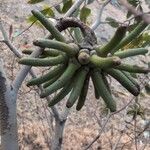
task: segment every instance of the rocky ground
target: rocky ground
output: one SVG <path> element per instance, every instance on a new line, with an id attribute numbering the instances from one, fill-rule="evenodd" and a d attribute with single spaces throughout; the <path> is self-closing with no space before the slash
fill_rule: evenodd
<path id="1" fill-rule="evenodd" d="M 50 142 L 53 132 L 54 126 L 54 122 L 51 111 L 47 106 L 46 100 L 40 99 L 38 95 L 38 91 L 37 88 L 26 88 L 25 81 L 21 88 L 20 93 L 19 91 L 17 106 L 18 104 L 18 116 L 19 138 L 20 150 L 31 150 L 35 149 L 40 150 L 48 150 L 51 144 Z M 66 125 L 64 133 L 63 150 L 75 150 L 84 149 L 96 136 L 99 132 L 103 124 L 106 120 L 106 114 L 104 110 L 104 105 L 102 101 L 94 98 L 93 88 L 92 85 L 89 88 L 88 97 L 86 102 L 86 106 L 79 112 L 77 112 L 74 107 L 70 113 Z M 98 150 L 104 149 L 107 150 L 112 149 L 116 142 L 122 133 L 122 135 L 117 150 L 126 149 L 135 149 L 134 134 L 134 128 L 133 123 L 131 117 L 126 116 L 126 110 L 124 110 L 112 117 L 109 122 L 105 128 L 104 132 L 94 145 L 92 146 L 91 150 L 99 149 Z M 27 0 L 6 0 L 4 1 L 0 0 L 0 16 L 7 30 L 9 30 L 10 26 L 13 25 L 13 34 L 14 36 L 29 26 L 26 19 L 32 9 L 41 7 L 41 4 L 35 6 L 27 4 Z M 16 47 L 21 50 L 27 46 L 30 48 L 32 47 L 32 40 L 44 36 L 46 32 L 42 29 L 35 26 L 33 26 L 25 32 L 20 36 L 14 38 L 13 42 Z M 7 75 L 10 80 L 14 79 L 20 67 L 17 62 L 17 59 L 4 44 L 0 43 L 0 55 L 3 59 Z M 118 104 L 118 110 L 128 103 L 133 97 L 118 84 L 114 81 L 112 81 L 112 89 L 116 100 Z M 125 21 L 125 16 L 124 12 L 117 8 L 111 5 L 108 5 L 105 10 L 103 16 L 103 21 L 108 15 L 119 20 L 120 21 Z M 102 23 L 96 31 L 97 36 L 99 37 L 99 41 L 110 39 L 115 30 L 108 25 L 103 25 Z M 139 101 L 143 108 L 147 110 L 146 113 L 146 118 L 150 120 L 150 100 L 149 102 L 150 96 L 143 91 L 141 95 L 138 98 Z M 142 56 L 135 59 L 131 59 L 127 62 L 133 63 L 137 63 L 143 65 L 143 61 L 148 61 L 150 57 L 146 56 Z M 89 6 L 92 10 L 92 16 L 90 22 L 95 21 L 96 13 L 99 8 L 96 2 Z M 137 144 L 140 150 L 142 149 L 146 141 L 141 135 Z M 137 129 L 139 132 L 142 131 L 141 123 L 142 119 L 137 117 Z M 64 107 L 63 102 L 57 106 L 61 112 Z M 47 0 L 46 2 L 52 5 L 60 1 L 53 1 Z M 145 83 L 149 80 L 144 76 L 140 76 L 139 79 L 145 79 Z M 145 149 L 149 150 L 150 146 L 147 144 Z M 140 80 L 139 82 L 142 86 L 144 81 Z M 37 69 L 34 70 L 38 73 L 41 72 Z M 26 80 L 28 80 L 31 77 L 28 76 Z M 2 37 L 0 33 L 0 40 Z"/>

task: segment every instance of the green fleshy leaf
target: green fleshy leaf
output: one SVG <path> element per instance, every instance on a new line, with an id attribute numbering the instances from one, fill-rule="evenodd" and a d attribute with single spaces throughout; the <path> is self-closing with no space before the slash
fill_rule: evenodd
<path id="1" fill-rule="evenodd" d="M 46 5 L 42 8 L 44 9 L 40 11 L 41 13 L 48 17 L 54 17 L 55 15 L 52 9 L 50 9 L 52 8 Z M 37 19 L 37 18 L 32 15 L 31 15 L 27 18 L 27 22 L 32 23 L 38 20 Z M 37 24 L 41 26 L 39 22 Z"/>
<path id="2" fill-rule="evenodd" d="M 127 115 L 134 115 L 134 110 L 128 110 L 127 113 Z"/>
<path id="3" fill-rule="evenodd" d="M 119 26 L 119 23 L 114 19 L 110 17 L 108 17 L 107 16 L 106 21 L 108 21 L 108 23 L 111 27 L 116 28 Z"/>
<path id="4" fill-rule="evenodd" d="M 150 45 L 150 41 L 149 43 L 150 39 L 150 36 L 149 31 L 145 31 L 147 32 L 144 32 L 136 38 L 130 43 L 126 46 L 129 48 L 135 48 L 140 47 L 138 48 L 142 47 L 145 47 Z"/>
<path id="5" fill-rule="evenodd" d="M 39 3 L 45 0 L 30 0 L 26 3 L 30 4 L 34 4 Z"/>
<path id="6" fill-rule="evenodd" d="M 150 31 L 150 30 L 142 34 L 142 37 L 143 41 L 150 41 L 150 33 L 149 35 Z"/>
<path id="7" fill-rule="evenodd" d="M 64 3 L 62 10 L 62 13 L 66 13 L 70 8 L 72 6 L 73 2 L 72 0 L 66 0 L 62 3 Z"/>
<path id="8" fill-rule="evenodd" d="M 134 119 L 138 116 L 140 116 L 142 119 L 145 118 L 145 114 L 144 110 L 140 104 L 135 104 L 131 106 L 130 106 L 128 110 L 127 111 L 127 115 L 131 115 L 133 118 Z"/>
<path id="9" fill-rule="evenodd" d="M 80 12 L 80 20 L 84 22 L 85 24 L 87 21 L 87 19 L 91 13 L 91 9 L 90 9 L 85 6 L 83 7 L 82 8 Z"/>
<path id="10" fill-rule="evenodd" d="M 127 13 L 126 17 L 129 18 L 133 15 L 132 14 L 131 12 L 127 12 Z"/>

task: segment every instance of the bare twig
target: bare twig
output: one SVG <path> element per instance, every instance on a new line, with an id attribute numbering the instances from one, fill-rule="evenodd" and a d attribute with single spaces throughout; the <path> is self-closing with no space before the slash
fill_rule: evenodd
<path id="1" fill-rule="evenodd" d="M 117 150 L 117 146 L 118 146 L 122 136 L 123 136 L 124 130 L 126 129 L 123 129 L 120 134 L 120 135 L 113 148 L 111 149 L 113 150 Z"/>
<path id="2" fill-rule="evenodd" d="M 137 124 L 136 117 L 135 115 L 134 126 L 134 132 L 135 140 L 134 138 L 135 142 L 135 149 L 138 150 L 137 143 L 136 132 Z"/>
<path id="3" fill-rule="evenodd" d="M 103 125 L 99 133 L 93 140 L 85 149 L 86 150 L 90 148 L 101 136 L 108 122 L 112 115 L 109 113 L 106 119 L 106 120 Z"/>
<path id="4" fill-rule="evenodd" d="M 150 24 L 150 14 L 144 14 L 143 16 L 143 12 L 140 11 L 135 9 L 135 7 L 134 7 L 130 4 L 129 4 L 127 0 L 119 0 L 120 4 L 124 6 L 128 11 L 132 13 L 135 17 L 140 16 L 141 16 L 141 17 L 143 20 L 144 21 L 148 24 Z"/>
<path id="5" fill-rule="evenodd" d="M 142 12 L 144 13 L 137 15 L 139 16 L 134 16 L 124 21 L 124 23 L 127 22 L 129 22 L 134 19 L 138 17 L 140 17 L 146 14 L 150 14 L 150 10 L 149 12 L 144 12 L 146 13 Z"/>
<path id="6" fill-rule="evenodd" d="M 14 47 L 11 43 L 10 39 L 9 39 L 5 30 L 2 24 L 1 18 L 0 20 L 0 29 L 2 33 L 4 39 L 1 41 L 4 42 L 10 49 L 17 57 L 21 58 L 22 56 L 21 52 L 17 50 L 18 49 Z"/>
<path id="7" fill-rule="evenodd" d="M 91 30 L 95 30 L 101 23 L 102 16 L 104 9 L 109 3 L 111 0 L 106 0 L 108 1 L 104 2 L 99 10 L 98 14 L 96 18 L 96 21 L 92 24 L 91 28 L 93 29 Z"/>
<path id="8" fill-rule="evenodd" d="M 21 35 L 28 30 L 34 25 L 36 21 L 33 22 L 26 28 L 18 34 L 17 35 L 13 37 L 13 39 Z"/>
<path id="9" fill-rule="evenodd" d="M 141 150 L 145 150 L 148 144 L 149 144 L 149 140 L 146 140 L 146 142 L 143 147 L 142 149 L 141 147 Z"/>
<path id="10" fill-rule="evenodd" d="M 68 17 L 72 16 L 72 15 L 75 11 L 75 10 L 79 8 L 80 6 L 85 0 L 79 0 L 75 1 L 75 2 L 72 6 L 66 13 L 64 16 L 64 17 Z"/>

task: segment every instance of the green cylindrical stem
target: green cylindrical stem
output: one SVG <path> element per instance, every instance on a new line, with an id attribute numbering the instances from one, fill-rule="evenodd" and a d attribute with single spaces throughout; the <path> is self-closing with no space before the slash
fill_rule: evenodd
<path id="1" fill-rule="evenodd" d="M 41 12 L 34 10 L 31 11 L 32 13 L 42 24 L 52 35 L 56 40 L 64 42 L 66 41 L 65 38 L 60 32 L 53 24 L 53 23 L 44 16 Z"/>
<path id="2" fill-rule="evenodd" d="M 150 72 L 150 69 L 146 68 L 133 65 L 123 64 L 118 65 L 120 66 L 115 66 L 114 68 L 125 71 L 135 73 L 145 73 L 146 74 Z"/>
<path id="3" fill-rule="evenodd" d="M 58 74 L 63 72 L 66 66 L 64 65 L 57 65 L 59 66 L 55 66 L 51 68 L 49 72 L 39 77 L 31 79 L 27 84 L 27 86 L 38 85 L 39 85 L 51 79 L 57 75 Z"/>
<path id="4" fill-rule="evenodd" d="M 127 75 L 125 75 L 120 71 L 116 69 L 107 69 L 109 70 L 104 70 L 114 78 L 123 86 L 131 93 L 135 96 L 138 96 L 140 91 L 139 90 L 135 85 L 135 84 L 132 83 L 126 76 Z"/>
<path id="5" fill-rule="evenodd" d="M 39 57 L 42 58 L 48 57 L 49 56 L 54 57 L 60 55 L 58 54 L 63 54 L 59 51 L 54 49 L 45 49 Z M 34 50 L 30 50 L 26 49 L 27 50 L 22 50 L 22 53 L 25 54 L 30 55 L 33 51 Z"/>
<path id="6" fill-rule="evenodd" d="M 138 48 L 134 49 L 129 49 L 121 51 L 114 53 L 114 56 L 116 56 L 122 59 L 123 58 L 125 58 L 138 55 L 145 55 L 148 51 L 148 49 L 144 48 Z"/>
<path id="7" fill-rule="evenodd" d="M 147 27 L 147 23 L 146 23 L 142 21 L 143 22 L 140 22 L 134 30 L 130 32 L 127 36 L 122 39 L 122 41 L 110 52 L 113 54 L 117 51 L 123 47 L 128 44 L 134 39 Z"/>
<path id="8" fill-rule="evenodd" d="M 97 51 L 98 55 L 102 57 L 103 56 L 107 56 L 107 54 L 111 52 L 111 50 L 117 46 L 124 37 L 126 32 L 127 26 L 122 26 L 118 27 L 118 28 L 115 33 L 111 40 L 104 46 L 99 46 L 96 48 L 94 49 Z"/>
<path id="9" fill-rule="evenodd" d="M 140 87 L 137 81 L 131 76 L 129 72 L 122 71 L 123 74 L 135 85 L 138 89 L 140 92 Z"/>
<path id="10" fill-rule="evenodd" d="M 47 48 L 45 47 L 50 48 L 56 49 L 63 52 L 64 52 L 68 55 L 70 56 L 74 56 L 79 52 L 79 48 L 76 44 L 72 43 L 68 44 L 57 41 L 45 39 L 39 39 L 33 42 L 34 45 L 42 47 L 43 48 Z"/>
<path id="11" fill-rule="evenodd" d="M 95 98 L 97 99 L 101 98 L 100 97 L 99 93 L 100 94 L 98 91 L 98 87 L 96 81 L 95 77 L 94 79 L 93 71 L 91 71 L 91 78 L 93 83 L 94 89 Z"/>
<path id="12" fill-rule="evenodd" d="M 107 87 L 107 88 L 111 94 L 111 90 L 106 76 L 106 73 L 102 72 L 101 71 L 101 75 L 104 82 Z"/>
<path id="13" fill-rule="evenodd" d="M 82 87 L 83 89 L 84 82 L 86 78 L 86 76 L 89 70 L 89 68 L 85 67 L 84 67 L 80 69 L 75 78 L 75 82 L 74 83 L 73 88 L 70 95 L 68 100 L 67 101 L 66 106 L 69 108 L 73 106 L 73 105 L 76 101 L 80 95 L 81 93 Z"/>
<path id="14" fill-rule="evenodd" d="M 80 43 L 83 41 L 83 36 L 81 31 L 80 28 L 74 28 L 74 35 L 77 42 Z"/>
<path id="15" fill-rule="evenodd" d="M 72 83 L 70 82 L 72 82 L 71 80 L 68 84 L 67 82 L 67 86 L 66 84 L 62 89 L 57 95 L 52 98 L 48 105 L 49 107 L 53 106 L 59 102 L 71 91 L 72 87 Z"/>
<path id="16" fill-rule="evenodd" d="M 63 74 L 61 75 L 59 79 L 48 87 L 42 92 L 40 96 L 42 97 L 40 98 L 43 98 L 51 94 L 57 90 L 63 87 L 73 76 L 75 72 L 80 66 L 80 65 L 76 60 L 72 60 L 69 64 L 67 68 Z"/>
<path id="17" fill-rule="evenodd" d="M 81 109 L 83 106 L 85 102 L 88 91 L 89 84 L 90 74 L 88 73 L 84 82 L 84 84 L 80 94 L 76 108 L 76 110 L 79 110 L 77 111 L 81 110 Z"/>
<path id="18" fill-rule="evenodd" d="M 48 87 L 52 84 L 57 80 L 58 80 L 61 75 L 60 73 L 45 83 L 43 84 L 43 88 L 47 88 Z"/>
<path id="19" fill-rule="evenodd" d="M 119 57 L 113 56 L 115 57 L 108 57 L 106 58 L 100 57 L 94 54 L 94 56 L 93 54 L 90 58 L 90 61 L 91 65 L 96 67 L 103 68 L 109 68 L 115 66 L 120 65 L 121 61 Z"/>
<path id="20" fill-rule="evenodd" d="M 33 66 L 52 66 L 57 65 L 63 63 L 64 63 L 68 60 L 66 56 L 64 55 L 58 55 L 60 56 L 53 57 L 39 58 L 21 58 L 19 61 L 20 64 L 28 65 Z"/>
<path id="21" fill-rule="evenodd" d="M 93 73 L 93 77 L 96 83 L 96 86 L 98 90 L 98 94 L 102 97 L 108 109 L 109 107 L 110 111 L 114 112 L 115 110 L 116 112 L 116 102 L 114 101 L 112 96 L 104 82 L 102 76 L 98 71 L 94 71 Z"/>
<path id="22" fill-rule="evenodd" d="M 63 54 L 59 51 L 54 49 L 45 49 L 42 54 L 42 55 L 47 56 L 49 56 L 54 57 L 60 55 L 58 54 Z"/>

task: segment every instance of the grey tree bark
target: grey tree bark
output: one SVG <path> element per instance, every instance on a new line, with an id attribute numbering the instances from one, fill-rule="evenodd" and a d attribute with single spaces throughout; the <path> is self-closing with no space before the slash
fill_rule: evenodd
<path id="1" fill-rule="evenodd" d="M 0 128 L 1 142 L 1 146 L 2 150 L 18 150 L 18 144 L 17 127 L 17 120 L 16 109 L 16 105 L 17 93 L 11 84 L 9 84 L 9 83 L 6 76 L 4 72 L 2 60 L 0 58 Z"/>

